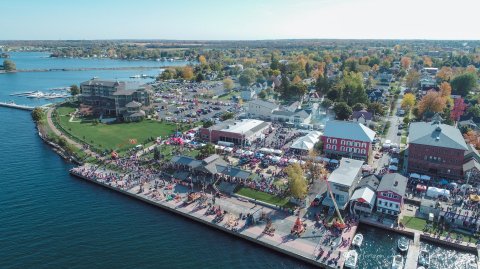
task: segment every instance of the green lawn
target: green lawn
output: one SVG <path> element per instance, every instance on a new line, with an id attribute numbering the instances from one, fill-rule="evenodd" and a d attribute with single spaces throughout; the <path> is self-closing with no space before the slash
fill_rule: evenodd
<path id="1" fill-rule="evenodd" d="M 252 188 L 241 187 L 236 193 L 240 195 L 254 199 L 265 202 L 271 204 L 284 207 L 286 206 L 289 207 L 289 198 L 287 197 L 280 197 L 276 196 L 263 192 L 251 189 Z"/>
<path id="2" fill-rule="evenodd" d="M 175 149 L 179 150 L 178 151 L 178 154 L 192 157 L 196 158 L 199 154 L 199 150 L 186 148 L 183 151 L 179 148 L 181 147 L 170 145 L 161 145 L 160 147 L 160 151 L 163 156 L 164 154 L 164 159 L 167 160 L 169 160 L 176 154 Z"/>
<path id="3" fill-rule="evenodd" d="M 136 144 L 144 144 L 149 138 L 161 136 L 164 137 L 171 135 L 177 128 L 176 124 L 165 123 L 149 120 L 145 120 L 141 122 L 131 123 L 107 124 L 101 124 L 94 125 L 90 120 L 79 122 L 69 122 L 70 117 L 68 114 L 76 110 L 70 106 L 62 106 L 57 108 L 57 113 L 59 117 L 58 123 L 64 130 L 77 139 L 89 144 L 95 148 L 103 150 L 109 150 L 114 149 L 122 151 L 133 147 L 132 140 L 136 140 Z"/>
<path id="4" fill-rule="evenodd" d="M 426 224 L 426 220 L 415 217 L 405 216 L 401 221 L 401 222 L 405 227 L 421 231 L 425 228 Z"/>

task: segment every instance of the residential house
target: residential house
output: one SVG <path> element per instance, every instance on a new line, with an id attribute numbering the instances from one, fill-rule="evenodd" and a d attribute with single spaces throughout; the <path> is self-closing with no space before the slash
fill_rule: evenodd
<path id="1" fill-rule="evenodd" d="M 383 176 L 378 187 L 377 192 L 377 212 L 379 212 L 395 216 L 401 213 L 402 207 L 403 209 L 404 200 L 407 184 L 408 179 L 400 174 L 396 173 L 391 173 Z"/>
<path id="2" fill-rule="evenodd" d="M 456 127 L 444 124 L 442 124 L 440 116 L 437 114 L 433 117 L 432 122 L 414 122 L 409 125 L 408 146 L 405 156 L 405 169 L 410 173 L 424 174 L 436 178 L 459 179 L 463 179 L 463 168 L 465 152 L 469 149 L 460 131 Z"/>
<path id="3" fill-rule="evenodd" d="M 358 184 L 351 198 L 350 197 L 350 202 L 353 203 L 350 208 L 354 211 L 351 213 L 360 214 L 369 214 L 372 212 L 375 205 L 376 196 L 376 192 L 379 185 L 379 179 L 377 175 L 372 174 L 362 178 Z"/>
<path id="4" fill-rule="evenodd" d="M 376 133 L 361 123 L 334 120 L 332 121 L 327 121 L 322 138 L 324 151 L 328 157 L 335 157 L 342 156 L 370 161 L 370 157 L 372 152 L 372 143 L 375 137 Z"/>
<path id="5" fill-rule="evenodd" d="M 353 193 L 361 178 L 362 174 L 362 169 L 363 161 L 346 158 L 342 158 L 339 163 L 339 167 L 332 172 L 327 179 L 329 186 L 334 198 L 337 205 L 340 210 L 345 210 L 347 205 L 351 198 Z M 325 206 L 334 207 L 333 200 L 328 192 L 327 195 L 321 203 Z"/>
<path id="6" fill-rule="evenodd" d="M 363 110 L 353 112 L 351 118 L 353 122 L 356 122 L 361 123 L 366 126 L 369 126 L 373 118 L 373 114 L 363 109 Z"/>
<path id="7" fill-rule="evenodd" d="M 248 116 L 253 118 L 266 119 L 271 120 L 272 113 L 277 110 L 279 109 L 279 105 L 276 104 L 271 102 L 260 100 L 253 100 L 249 102 L 248 103 Z"/>

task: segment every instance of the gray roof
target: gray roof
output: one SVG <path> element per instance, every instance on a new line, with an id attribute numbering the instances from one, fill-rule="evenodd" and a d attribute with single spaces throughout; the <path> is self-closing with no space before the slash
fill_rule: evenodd
<path id="1" fill-rule="evenodd" d="M 110 87 L 124 86 L 126 82 L 122 82 L 113 80 L 103 80 L 95 78 L 81 83 L 80 85 L 97 85 L 101 86 Z"/>
<path id="2" fill-rule="evenodd" d="M 260 100 L 256 99 L 258 100 L 253 100 L 248 103 L 268 108 L 269 109 L 277 109 L 278 107 L 278 105 L 274 103 L 261 100 Z"/>
<path id="3" fill-rule="evenodd" d="M 128 108 L 137 108 L 142 106 L 142 104 L 138 102 L 134 101 L 132 101 L 128 103 L 125 106 Z"/>
<path id="4" fill-rule="evenodd" d="M 217 154 L 214 154 L 200 161 L 188 156 L 176 156 L 172 157 L 171 162 L 177 164 L 186 165 L 196 170 L 212 174 L 221 174 L 239 178 L 244 179 L 249 178 L 251 174 L 249 171 L 243 170 L 239 168 L 230 166 Z"/>
<path id="5" fill-rule="evenodd" d="M 357 119 L 364 116 L 365 120 L 372 120 L 372 113 L 365 110 L 361 110 L 359 111 L 354 111 L 352 115 L 353 120 L 354 119 Z"/>
<path id="6" fill-rule="evenodd" d="M 397 173 L 393 173 L 389 174 L 385 174 L 382 178 L 378 187 L 377 191 L 392 191 L 399 195 L 404 196 L 405 194 L 408 179 L 402 175 Z"/>
<path id="7" fill-rule="evenodd" d="M 371 189 L 367 187 L 366 187 L 355 190 L 355 191 L 350 199 L 350 201 L 355 200 L 353 201 L 358 201 L 365 202 L 372 205 L 374 204 L 376 196 L 375 192 Z"/>
<path id="8" fill-rule="evenodd" d="M 439 124 L 431 122 L 415 122 L 410 124 L 408 141 L 412 144 L 416 144 L 440 147 L 456 149 L 463 150 L 469 150 L 462 135 L 460 131 L 456 128 L 452 126 L 444 124 Z"/>
<path id="9" fill-rule="evenodd" d="M 378 176 L 374 174 L 372 174 L 362 178 L 359 182 L 357 186 L 357 188 L 368 187 L 372 189 L 373 190 L 377 190 L 378 186 L 379 186 L 380 180 Z"/>
<path id="10" fill-rule="evenodd" d="M 369 128 L 362 124 L 357 122 L 353 122 L 341 121 L 334 120 L 332 121 L 327 121 L 324 131 L 324 136 L 344 139 L 361 141 L 366 142 L 372 142 L 375 137 L 375 132 Z"/>
<path id="11" fill-rule="evenodd" d="M 276 110 L 278 111 L 274 111 L 271 113 L 275 115 L 286 116 L 292 116 L 296 113 L 294 112 L 293 112 L 285 110 Z"/>
<path id="12" fill-rule="evenodd" d="M 351 159 L 347 158 L 341 158 L 339 167 L 333 171 L 330 175 L 328 179 L 329 182 L 338 184 L 350 187 L 354 182 L 357 176 L 361 171 L 364 161 Z"/>
<path id="13" fill-rule="evenodd" d="M 476 168 L 479 172 L 480 170 L 480 164 L 478 163 L 476 159 L 471 159 L 471 160 L 463 164 L 463 171 L 465 172 L 474 168 Z"/>

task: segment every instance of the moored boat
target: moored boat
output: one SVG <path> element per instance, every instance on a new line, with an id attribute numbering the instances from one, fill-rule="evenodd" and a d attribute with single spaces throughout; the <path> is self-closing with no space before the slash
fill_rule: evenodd
<path id="1" fill-rule="evenodd" d="M 352 241 L 352 245 L 359 247 L 362 245 L 363 241 L 364 238 L 362 234 L 359 233 L 355 235 Z"/>
<path id="2" fill-rule="evenodd" d="M 428 267 L 430 263 L 430 259 L 429 252 L 425 250 L 421 250 L 419 254 L 418 261 L 418 265 L 425 266 L 423 267 Z"/>
<path id="3" fill-rule="evenodd" d="M 403 256 L 399 255 L 395 255 L 393 258 L 392 263 L 392 267 L 390 268 L 395 269 L 399 269 L 403 268 L 404 260 Z"/>
<path id="4" fill-rule="evenodd" d="M 351 250 L 347 252 L 347 254 L 346 259 L 344 264 L 344 268 L 348 268 L 352 269 L 356 268 L 357 263 L 358 259 L 358 254 L 355 250 Z"/>
<path id="5" fill-rule="evenodd" d="M 404 252 L 408 251 L 409 245 L 409 241 L 406 237 L 402 237 L 398 239 L 397 245 L 398 249 L 402 252 Z"/>
<path id="6" fill-rule="evenodd" d="M 479 268 L 477 266 L 477 262 L 475 260 L 472 260 L 468 261 L 465 265 L 465 269 L 475 269 Z"/>

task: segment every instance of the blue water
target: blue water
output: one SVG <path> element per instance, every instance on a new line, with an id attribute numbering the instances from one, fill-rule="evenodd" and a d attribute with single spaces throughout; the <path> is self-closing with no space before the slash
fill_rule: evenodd
<path id="1" fill-rule="evenodd" d="M 68 171 L 71 165 L 61 159 L 39 139 L 28 112 L 4 108 L 0 109 L 0 269 L 19 268 L 221 268 L 311 268 L 303 263 L 217 231 L 87 182 L 69 176 Z M 53 87 L 79 82 L 82 78 L 94 76 L 96 72 L 59 72 L 10 74 L 0 75 L 0 92 L 4 97 L 11 90 L 24 85 L 28 88 Z M 118 72 L 104 72 L 104 76 L 113 76 Z"/>

